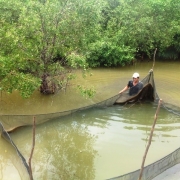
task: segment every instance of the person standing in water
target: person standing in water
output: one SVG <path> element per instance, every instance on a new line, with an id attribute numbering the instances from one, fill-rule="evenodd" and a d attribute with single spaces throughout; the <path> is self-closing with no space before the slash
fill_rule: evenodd
<path id="1" fill-rule="evenodd" d="M 143 85 L 143 84 L 139 79 L 140 75 L 139 77 L 139 73 L 135 72 L 137 73 L 134 73 L 132 77 L 133 79 L 134 80 L 130 80 L 126 86 L 125 85 L 124 89 L 123 89 L 118 93 L 120 94 L 129 89 L 129 95 L 132 96 L 136 94 L 142 89 Z"/>

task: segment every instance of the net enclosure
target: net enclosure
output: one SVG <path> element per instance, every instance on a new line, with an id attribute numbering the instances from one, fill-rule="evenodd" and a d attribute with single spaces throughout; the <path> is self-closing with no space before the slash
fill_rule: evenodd
<path id="1" fill-rule="evenodd" d="M 19 157 L 27 171 L 27 174 L 30 175 L 30 171 L 29 166 L 21 153 L 12 140 L 8 133 L 22 126 L 32 125 L 32 121 L 33 117 L 36 117 L 36 125 L 53 119 L 59 117 L 68 115 L 73 113 L 77 111 L 81 111 L 92 108 L 97 107 L 105 107 L 120 104 L 120 105 L 128 103 L 133 103 L 137 101 L 144 101 L 148 100 L 156 102 L 158 102 L 159 98 L 155 85 L 154 78 L 153 70 L 150 70 L 146 77 L 140 81 L 143 85 L 141 90 L 136 94 L 132 96 L 129 93 L 129 89 L 121 94 L 117 94 L 114 96 L 100 102 L 87 106 L 79 108 L 61 112 L 51 113 L 46 114 L 24 115 L 0 115 L 0 129 L 1 137 L 8 141 L 16 151 Z M 180 148 L 167 156 L 154 163 L 151 164 L 145 167 L 143 173 L 142 180 L 148 180 L 152 179 L 167 169 L 175 165 L 176 164 L 180 163 Z M 121 176 L 110 178 L 113 180 L 133 180 L 138 179 L 140 169 L 135 171 Z M 167 106 L 169 105 L 164 103 L 163 105 L 166 109 L 175 112 L 173 113 L 178 113 L 178 109 L 177 111 L 175 107 L 173 111 L 171 106 Z"/>
<path id="2" fill-rule="evenodd" d="M 32 121 L 33 117 L 36 117 L 36 124 L 40 124 L 42 123 L 58 117 L 68 115 L 73 113 L 77 111 L 80 111 L 94 107 L 100 107 L 111 106 L 115 104 L 122 104 L 130 102 L 134 102 L 140 100 L 140 101 L 147 100 L 156 101 L 158 98 L 155 88 L 154 78 L 152 69 L 145 78 L 141 81 L 143 85 L 142 89 L 135 95 L 131 96 L 130 94 L 129 96 L 129 90 L 128 90 L 121 94 L 118 94 L 105 100 L 89 105 L 80 108 L 63 111 L 52 113 L 43 114 L 25 115 L 0 115 L 0 121 L 3 125 L 5 130 L 8 132 L 10 132 L 14 130 L 19 127 L 23 126 L 32 125 Z"/>

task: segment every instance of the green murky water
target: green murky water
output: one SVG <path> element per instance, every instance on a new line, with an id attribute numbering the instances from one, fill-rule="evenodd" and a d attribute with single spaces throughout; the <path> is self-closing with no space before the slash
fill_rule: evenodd
<path id="1" fill-rule="evenodd" d="M 114 106 L 106 108 L 96 109 L 92 109 L 75 113 L 71 115 L 47 122 L 36 127 L 36 144 L 32 162 L 34 179 L 74 179 L 100 180 L 120 175 L 140 168 L 142 159 L 147 143 L 148 137 L 157 106 L 149 102 L 144 104 L 137 104 L 133 106 Z M 29 100 L 23 100 L 15 93 L 11 95 L 1 95 L 1 114 L 29 114 L 46 113 L 66 110 L 80 107 L 106 99 L 118 93 L 120 89 L 124 87 L 129 79 L 135 71 L 139 72 L 141 77 L 145 76 L 151 67 L 151 63 L 142 63 L 132 67 L 109 69 L 99 69 L 93 70 L 93 77 L 89 77 L 84 81 L 80 78 L 77 80 L 89 86 L 94 86 L 97 91 L 96 96 L 90 100 L 83 99 L 73 90 L 69 91 L 65 94 L 59 94 L 55 96 L 47 97 L 42 96 L 37 93 Z M 151 163 L 163 157 L 178 148 L 178 144 L 180 139 L 180 118 L 164 109 L 161 109 L 159 115 L 151 146 L 146 161 L 146 165 Z M 180 63 L 156 63 L 154 73 L 157 90 L 160 97 L 165 101 L 175 105 L 180 104 L 179 94 L 177 81 L 180 74 Z M 0 168 L 1 174 L 0 179 L 5 180 L 10 178 L 15 180 L 24 179 L 21 165 L 11 147 L 1 138 L 0 159 Z M 30 154 L 32 141 L 32 127 L 24 127 L 10 134 L 16 144 L 28 162 L 28 159 Z"/>

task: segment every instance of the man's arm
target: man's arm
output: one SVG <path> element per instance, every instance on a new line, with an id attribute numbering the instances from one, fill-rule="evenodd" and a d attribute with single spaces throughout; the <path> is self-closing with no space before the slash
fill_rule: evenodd
<path id="1" fill-rule="evenodd" d="M 128 85 L 123 88 L 125 89 L 123 89 L 118 93 L 120 94 L 127 90 L 129 88 Z"/>

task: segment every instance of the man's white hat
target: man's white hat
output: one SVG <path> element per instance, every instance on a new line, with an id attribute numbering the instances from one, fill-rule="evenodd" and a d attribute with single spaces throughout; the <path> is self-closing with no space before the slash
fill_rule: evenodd
<path id="1" fill-rule="evenodd" d="M 139 77 L 139 73 L 134 73 L 132 77 L 134 78 L 138 78 Z"/>

